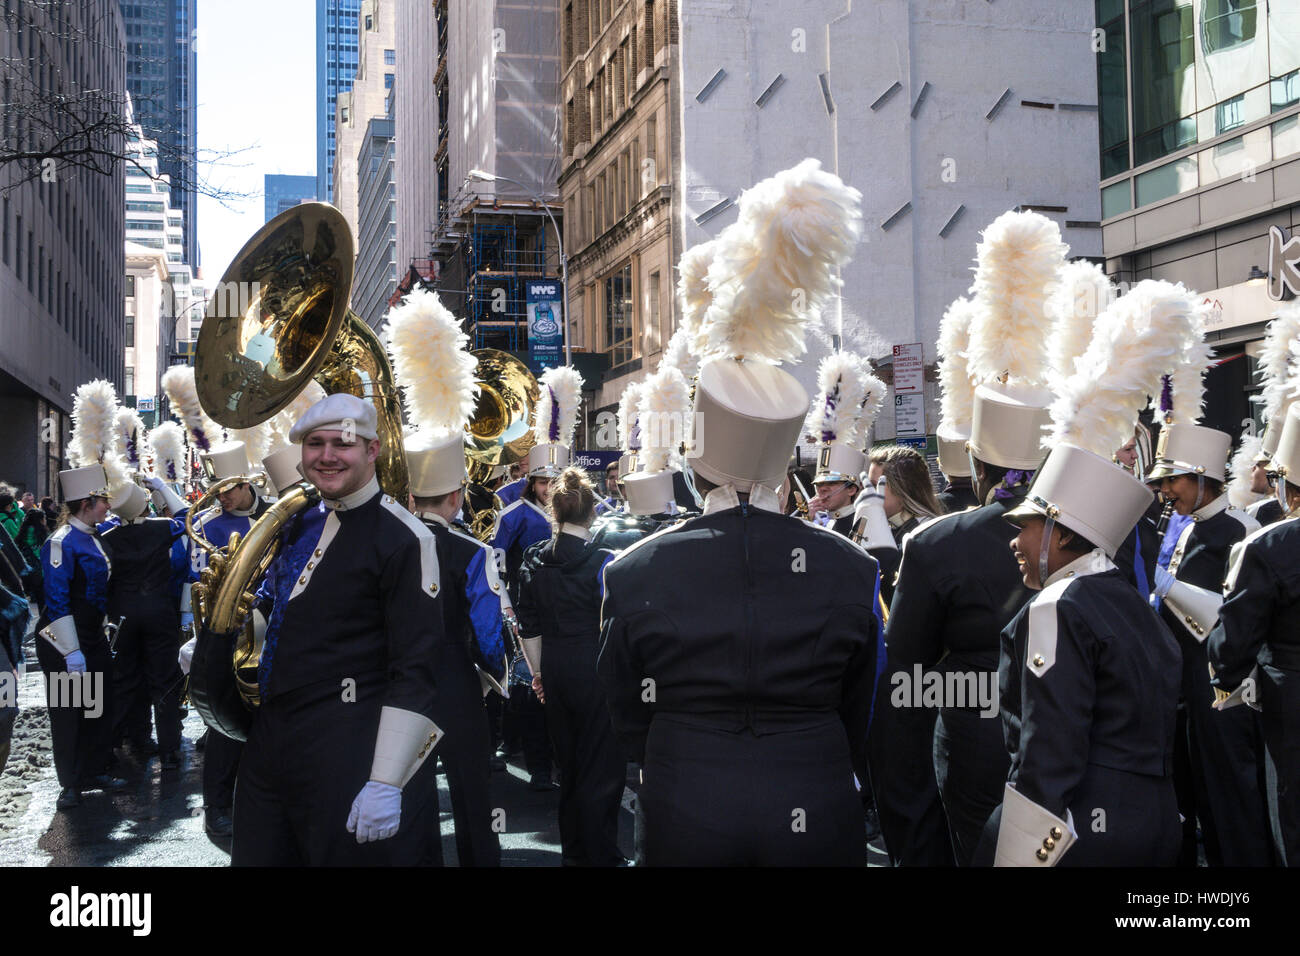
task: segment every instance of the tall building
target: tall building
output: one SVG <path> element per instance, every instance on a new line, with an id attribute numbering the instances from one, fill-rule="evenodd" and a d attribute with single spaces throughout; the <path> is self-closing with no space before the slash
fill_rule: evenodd
<path id="1" fill-rule="evenodd" d="M 359 166 L 368 154 L 363 145 L 370 119 L 386 117 L 396 69 L 395 38 L 395 16 L 396 0 L 362 0 L 358 18 L 358 55 L 355 75 L 348 90 L 339 92 L 336 105 L 335 134 L 336 153 L 333 171 L 332 201 L 344 215 L 355 236 L 358 232 L 358 196 Z"/>
<path id="2" fill-rule="evenodd" d="M 196 96 L 197 56 L 196 49 L 198 0 L 138 0 L 119 3 L 124 22 L 127 58 L 127 87 L 133 99 L 136 119 L 146 136 L 160 144 L 160 169 L 175 185 L 172 202 L 180 211 L 186 237 L 183 260 L 197 268 L 200 264 L 197 225 L 197 191 L 193 188 L 197 177 Z"/>
<path id="3" fill-rule="evenodd" d="M 378 327 L 385 316 L 398 279 L 395 249 L 396 243 L 394 157 L 394 121 L 389 118 L 373 118 L 368 123 L 358 162 L 358 206 L 357 255 L 352 291 L 353 308 L 371 327 Z"/>
<path id="4" fill-rule="evenodd" d="M 844 273 L 841 298 L 809 327 L 809 356 L 793 371 L 812 391 L 817 363 L 836 341 L 873 359 L 882 378 L 892 382 L 893 347 L 921 343 L 928 379 L 933 379 L 938 324 L 948 304 L 967 290 L 979 230 L 1009 208 L 1033 208 L 1058 221 L 1073 256 L 1101 256 L 1096 152 L 1097 122 L 1092 10 L 1088 5 L 1021 0 L 984 4 L 897 0 L 847 5 L 840 0 L 701 4 L 640 0 L 613 7 L 598 0 L 561 0 L 563 155 L 560 185 L 565 210 L 573 342 L 608 357 L 609 367 L 594 404 L 598 411 L 613 408 L 627 383 L 655 369 L 676 322 L 674 266 L 685 249 L 715 236 L 736 218 L 735 202 L 743 188 L 811 156 L 863 192 L 864 236 Z M 924 433 L 932 436 L 939 417 L 933 381 L 925 382 Z M 895 438 L 895 417 L 886 414 L 877 422 L 876 438 Z"/>
<path id="5" fill-rule="evenodd" d="M 445 200 L 446 181 L 439 171 L 438 158 L 445 164 L 447 137 L 445 115 L 440 118 L 440 107 L 446 100 L 436 93 L 435 78 L 446 83 L 446 60 L 439 57 L 439 24 L 447 21 L 434 15 L 437 8 L 445 11 L 445 5 L 404 0 L 397 5 L 395 49 L 397 80 L 394 91 L 396 210 L 396 259 L 402 291 L 408 291 L 415 276 L 429 281 L 435 277 L 430 251 L 441 196 Z"/>
<path id="6" fill-rule="evenodd" d="M 558 289 L 561 275 L 558 238 L 549 215 L 562 222 L 564 211 L 559 199 L 560 120 L 558 113 L 559 52 L 557 48 L 556 4 L 547 0 L 489 0 L 469 4 L 440 2 L 434 6 L 440 40 L 434 81 L 442 120 L 434 159 L 440 190 L 445 186 L 447 198 L 440 202 L 433 254 L 439 265 L 437 287 L 444 303 L 464 320 L 474 348 L 491 347 L 528 354 L 527 283 L 541 279 Z M 517 181 L 471 181 L 470 172 L 478 170 Z M 584 366 L 584 375 L 590 380 L 593 370 Z"/>
<path id="7" fill-rule="evenodd" d="M 349 90 L 356 71 L 358 60 L 358 15 L 362 0 L 316 0 L 316 96 L 317 118 L 317 173 L 316 196 L 322 201 L 333 202 L 334 165 L 336 149 L 335 132 L 336 106 L 338 95 Z"/>
<path id="8" fill-rule="evenodd" d="M 54 180 L 13 184 L 11 169 L 0 169 L 0 192 L 0 439 L 0 477 L 38 492 L 57 495 L 57 471 L 64 466 L 73 391 L 83 382 L 104 377 L 123 389 L 124 193 L 122 166 L 103 176 L 66 164 L 53 165 Z M 0 55 L 8 65 L 3 88 L 3 124 L 5 141 L 38 151 L 50 146 L 41 129 L 28 118 L 32 110 L 48 109 L 51 94 L 75 97 L 83 90 L 99 90 L 120 101 L 125 91 L 124 33 L 119 9 L 100 0 L 74 0 L 57 5 L 24 4 L 21 18 L 6 16 L 0 24 Z M 116 151 L 122 147 L 115 137 L 104 145 Z M 77 43 L 57 42 L 54 37 L 75 36 Z"/>
<path id="9" fill-rule="evenodd" d="M 1250 0 L 1097 0 L 1096 23 L 1103 43 L 1098 55 L 1101 185 L 1104 248 L 1107 270 L 1118 283 L 1131 283 L 1149 278 L 1180 282 L 1199 292 L 1210 307 L 1210 335 L 1218 361 L 1207 376 L 1206 423 L 1237 435 L 1244 419 L 1258 419 L 1259 408 L 1247 400 L 1258 385 L 1252 374 L 1264 326 L 1279 303 L 1270 298 L 1270 228 L 1300 232 L 1300 3 Z"/>
<path id="10" fill-rule="evenodd" d="M 265 220 L 268 221 L 283 212 L 303 202 L 316 200 L 317 196 L 316 190 L 317 180 L 315 176 L 298 175 L 266 174 L 264 180 Z"/>

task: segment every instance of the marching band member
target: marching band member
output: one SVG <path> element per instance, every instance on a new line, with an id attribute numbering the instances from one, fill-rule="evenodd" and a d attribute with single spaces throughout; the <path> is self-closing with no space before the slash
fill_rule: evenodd
<path id="1" fill-rule="evenodd" d="M 445 766 L 454 822 L 459 866 L 500 866 L 500 842 L 493 828 L 490 788 L 491 741 L 478 668 L 486 670 L 497 684 L 506 678 L 507 664 L 502 641 L 503 607 L 508 608 L 491 547 L 473 537 L 459 520 L 467 475 L 464 431 L 475 406 L 475 358 L 464 349 L 467 341 L 456 320 L 432 293 L 417 289 L 388 314 L 387 340 L 396 379 L 403 387 L 408 420 L 418 427 L 404 439 L 410 482 L 411 510 L 434 535 L 443 582 L 441 600 L 445 638 L 440 647 L 435 666 L 438 693 L 433 712 L 433 721 L 447 733 L 435 753 Z"/>
<path id="2" fill-rule="evenodd" d="M 1277 822 L 1274 834 L 1284 866 L 1300 866 L 1300 740 L 1294 730 L 1300 717 L 1300 548 L 1300 525 L 1294 519 L 1300 506 L 1300 405 L 1290 406 L 1271 463 L 1279 477 L 1278 501 L 1285 505 L 1284 520 L 1256 531 L 1234 547 L 1218 621 L 1206 642 L 1218 708 L 1227 709 L 1243 702 L 1258 707 L 1268 754 L 1276 770 L 1276 779 L 1269 777 L 1267 791 L 1271 819 Z"/>
<path id="3" fill-rule="evenodd" d="M 1115 442 L 1125 436 L 1161 374 L 1168 341 L 1199 341 L 1201 332 L 1194 299 L 1182 286 L 1144 281 L 1099 317 L 1095 338 L 1081 356 L 1077 372 L 1064 381 L 1052 409 L 1054 429 L 1043 445 L 1051 450 L 1025 500 L 1005 515 L 1020 531 L 1010 543 L 1026 585 L 1038 592 L 1001 633 L 1000 708 L 1011 765 L 1003 802 L 990 819 L 976 857 L 999 866 L 1170 866 L 1176 859 L 1180 836 L 1171 768 L 1180 653 L 1174 637 L 1109 559 L 1147 508 L 1151 496 L 1140 480 L 1109 460 Z"/>
<path id="4" fill-rule="evenodd" d="M 626 762 L 610 724 L 605 696 L 597 682 L 596 663 L 600 634 L 601 574 L 614 553 L 592 542 L 591 527 L 596 511 L 595 489 L 580 468 L 569 466 L 555 480 L 550 504 L 557 530 L 554 538 L 528 548 L 521 573 L 519 611 L 520 633 L 528 638 L 540 637 L 546 676 L 542 693 L 548 727 L 560 773 L 559 824 L 563 865 L 577 866 L 613 866 L 625 862 L 617 843 L 619 813 L 626 775 Z"/>
<path id="5" fill-rule="evenodd" d="M 321 493 L 322 505 L 296 513 L 283 532 L 282 547 L 259 588 L 255 625 L 265 636 L 258 672 L 260 697 L 240 764 L 235 800 L 232 863 L 236 865 L 419 865 L 441 862 L 434 766 L 424 763 L 441 733 L 434 722 L 436 662 L 444 635 L 436 538 L 418 519 L 380 490 L 374 469 L 380 446 L 374 405 L 342 392 L 315 403 L 295 425 L 289 438 L 302 446 L 302 474 Z"/>
<path id="6" fill-rule="evenodd" d="M 1270 866 L 1273 857 L 1262 784 L 1263 739 L 1257 713 L 1247 707 L 1223 712 L 1213 709 L 1205 641 L 1216 621 L 1231 547 L 1259 527 L 1246 513 L 1230 507 L 1222 487 L 1232 439 L 1226 433 L 1195 424 L 1202 406 L 1202 377 L 1208 365 L 1208 346 L 1197 342 L 1161 390 L 1161 409 L 1165 414 L 1154 465 L 1145 478 L 1148 483 L 1159 482 L 1162 497 L 1176 506 L 1158 556 L 1151 601 L 1180 642 L 1183 663 L 1182 710 L 1179 731 L 1179 802 L 1184 821 L 1183 865 L 1196 865 L 1195 826 L 1199 817 L 1208 862 L 1212 865 Z"/>
<path id="7" fill-rule="evenodd" d="M 638 799 L 645 811 L 645 862 L 650 865 L 861 864 L 865 859 L 865 826 L 852 772 L 865 779 L 865 739 L 875 673 L 877 567 L 869 556 L 839 535 L 780 514 L 777 493 L 810 398 L 790 373 L 771 364 L 801 355 L 805 314 L 795 310 L 789 288 L 807 290 L 812 313 L 834 287 L 832 268 L 846 260 L 860 233 L 859 194 L 809 159 L 742 194 L 739 219 L 714 241 L 683 256 L 682 279 L 708 272 L 708 258 L 717 263 L 714 306 L 699 333 L 714 356 L 701 367 L 695 395 L 696 444 L 687 459 L 705 503 L 702 515 L 645 538 L 621 553 L 606 569 L 599 670 L 616 731 L 630 757 L 645 767 Z"/>
<path id="8" fill-rule="evenodd" d="M 862 475 L 867 469 L 867 457 L 861 450 L 886 396 L 886 386 L 870 372 L 864 360 L 853 353 L 838 351 L 825 357 L 818 368 L 819 393 L 805 423 L 807 437 L 818 444 L 817 470 L 813 477 L 814 497 L 809 503 L 809 516 L 848 538 L 855 527 L 855 502 L 861 489 Z"/>
<path id="9" fill-rule="evenodd" d="M 1250 492 L 1265 496 L 1245 509 L 1263 526 L 1282 520 L 1285 510 L 1271 491 L 1275 483 L 1270 467 L 1272 457 L 1278 446 L 1289 407 L 1294 402 L 1300 382 L 1300 367 L 1296 366 L 1300 353 L 1300 304 L 1290 303 L 1279 308 L 1268 325 L 1258 358 L 1258 375 L 1263 385 L 1261 417 L 1265 424 L 1265 431 L 1262 437 L 1248 444 L 1243 438 L 1243 449 L 1258 445 L 1252 462 Z"/>
<path id="10" fill-rule="evenodd" d="M 914 448 L 902 444 L 874 447 L 868 456 L 867 485 L 881 495 L 881 504 L 895 542 L 900 549 L 903 539 L 923 523 L 944 513 L 934 490 L 925 458 Z M 880 553 L 873 554 L 881 564 L 882 581 L 881 590 L 887 605 L 892 599 L 898 562 L 898 550 L 894 549 L 887 558 Z"/>
<path id="11" fill-rule="evenodd" d="M 944 488 L 937 496 L 944 513 L 958 512 L 980 505 L 972 486 L 966 443 L 970 435 L 974 388 L 968 373 L 968 351 L 973 305 L 970 299 L 960 296 L 947 309 L 940 323 L 937 347 L 937 369 L 940 394 L 941 420 L 935 432 L 939 467 L 946 480 Z"/>
<path id="12" fill-rule="evenodd" d="M 79 386 L 74 399 L 74 428 L 68 456 L 80 466 L 58 473 L 66 511 L 57 530 L 43 544 L 41 554 L 46 590 L 46 606 L 37 624 L 36 654 L 45 677 L 54 762 L 61 790 L 56 804 L 59 810 L 79 806 L 83 789 L 122 790 L 127 782 L 106 772 L 111 760 L 114 705 L 112 689 L 112 647 L 104 626 L 111 569 L 110 557 L 96 528 L 108 515 L 111 488 L 123 488 L 130 481 L 115 451 L 114 418 L 118 400 L 110 382 L 99 380 Z M 77 688 L 84 690 L 79 700 L 56 699 Z M 56 678 L 61 674 L 79 674 L 80 678 Z"/>
<path id="13" fill-rule="evenodd" d="M 886 845 L 895 862 L 932 861 L 943 856 L 939 836 L 922 828 L 936 823 L 925 798 L 929 778 L 917 772 L 894 772 L 931 758 L 949 827 L 955 863 L 968 866 L 987 818 L 1001 799 L 1009 759 L 996 721 L 983 717 L 977 700 L 945 700 L 929 734 L 930 719 L 915 707 L 895 707 L 889 702 L 897 680 L 912 680 L 917 667 L 944 675 L 944 687 L 957 682 L 988 686 L 997 670 L 1000 631 L 1031 596 L 1006 545 L 1005 514 L 1021 502 L 1040 459 L 1039 441 L 1053 396 L 1043 388 L 1048 377 L 1045 330 L 1041 328 L 1047 294 L 1065 258 L 1057 224 L 1039 214 L 1010 212 L 987 227 L 979 245 L 968 353 L 971 379 L 982 383 L 974 391 L 971 434 L 968 443 L 972 477 L 982 507 L 933 519 L 906 537 L 885 635 L 889 663 L 879 689 L 872 743 L 874 780 Z"/>

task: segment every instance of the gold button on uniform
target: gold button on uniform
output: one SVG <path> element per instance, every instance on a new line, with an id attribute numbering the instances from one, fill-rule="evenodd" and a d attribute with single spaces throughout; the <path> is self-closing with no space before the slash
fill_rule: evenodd
<path id="1" fill-rule="evenodd" d="M 1042 667 L 1045 663 L 1045 658 L 1040 654 L 1036 654 L 1034 657 L 1032 662 L 1035 667 Z"/>
<path id="2" fill-rule="evenodd" d="M 299 580 L 298 584 L 304 584 L 304 586 L 307 582 L 307 578 L 306 575 L 303 575 Z"/>

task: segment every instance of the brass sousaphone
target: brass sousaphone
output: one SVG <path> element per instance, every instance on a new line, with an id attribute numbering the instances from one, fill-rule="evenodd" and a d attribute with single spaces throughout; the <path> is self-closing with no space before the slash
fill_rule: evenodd
<path id="1" fill-rule="evenodd" d="M 485 486 L 492 470 L 496 466 L 513 464 L 526 458 L 536 441 L 530 427 L 540 394 L 537 380 L 522 362 L 509 353 L 493 349 L 481 349 L 471 353 L 476 359 L 475 379 L 479 389 L 474 413 L 468 427 L 466 450 L 468 478 L 465 496 L 465 506 L 471 531 L 480 541 L 489 542 L 495 518 L 501 507 L 500 499 Z"/>
<path id="2" fill-rule="evenodd" d="M 335 207 L 322 203 L 304 203 L 272 219 L 249 240 L 228 267 L 208 305 L 195 352 L 195 383 L 203 410 L 218 423 L 234 430 L 255 427 L 285 408 L 313 378 L 329 393 L 347 392 L 375 403 L 381 449 L 376 468 L 382 489 L 405 505 L 408 479 L 402 440 L 400 405 L 388 359 L 375 333 L 348 307 L 355 257 L 354 239 L 344 217 Z M 252 631 L 251 612 L 254 592 L 277 551 L 281 530 L 293 516 L 320 498 L 305 481 L 287 491 L 252 527 L 245 539 L 233 534 L 220 553 L 213 554 L 199 584 L 192 588 L 196 621 L 202 623 L 191 668 L 191 698 L 206 724 L 235 739 L 245 740 L 258 699 L 257 669 L 261 638 Z"/>

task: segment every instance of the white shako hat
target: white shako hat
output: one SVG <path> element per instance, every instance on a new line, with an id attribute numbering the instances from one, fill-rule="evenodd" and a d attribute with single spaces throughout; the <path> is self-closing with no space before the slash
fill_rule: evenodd
<path id="1" fill-rule="evenodd" d="M 1165 423 L 1158 438 L 1153 466 L 1146 476 L 1147 483 L 1180 475 L 1201 475 L 1221 482 L 1225 479 L 1227 462 L 1231 451 L 1232 440 L 1230 434 L 1204 426 L 1184 423 Z"/>
<path id="2" fill-rule="evenodd" d="M 621 478 L 628 513 L 648 516 L 676 513 L 676 495 L 674 475 L 680 466 L 678 452 L 686 431 L 691 409 L 690 387 L 680 369 L 671 365 L 661 367 L 644 381 L 637 397 L 638 405 L 635 421 L 639 429 L 639 443 L 644 453 L 642 460 L 643 470 Z"/>
<path id="3" fill-rule="evenodd" d="M 572 458 L 571 446 L 576 429 L 583 385 L 583 379 L 576 369 L 565 366 L 547 369 L 539 378 L 539 394 L 534 431 L 538 443 L 529 450 L 527 477 L 558 478 L 562 471 L 570 465 Z"/>
<path id="4" fill-rule="evenodd" d="M 1266 464 L 1277 449 L 1283 427 L 1288 417 L 1288 410 L 1300 385 L 1300 316 L 1300 302 L 1293 301 L 1279 307 L 1268 324 L 1258 355 L 1258 377 L 1262 387 L 1260 398 L 1262 403 L 1261 414 L 1266 426 L 1260 451 L 1254 461 L 1259 464 Z"/>
<path id="5" fill-rule="evenodd" d="M 809 395 L 791 374 L 770 364 L 721 358 L 708 361 L 701 366 L 695 397 L 695 433 L 691 439 L 688 461 L 694 471 L 716 485 L 733 484 L 739 492 L 748 493 L 755 483 L 774 489 L 784 480 L 791 451 L 798 438 L 809 404 Z"/>
<path id="6" fill-rule="evenodd" d="M 131 482 L 123 487 L 110 502 L 110 510 L 116 514 L 124 521 L 131 521 L 145 513 L 148 507 L 149 495 L 137 484 Z"/>
<path id="7" fill-rule="evenodd" d="M 373 440 L 378 438 L 377 421 L 377 412 L 373 404 L 349 393 L 336 393 L 327 396 L 311 406 L 293 426 L 289 435 L 290 443 L 299 444 L 311 433 L 318 430 L 333 430 L 354 434 L 358 439 Z"/>
<path id="8" fill-rule="evenodd" d="M 60 471 L 59 478 L 62 495 L 65 502 L 80 500 L 94 496 L 107 497 L 109 493 L 107 473 L 103 465 L 96 463 L 86 466 Z"/>
<path id="9" fill-rule="evenodd" d="M 1266 425 L 1259 452 L 1255 457 L 1254 462 L 1258 464 L 1269 464 L 1279 444 L 1285 420 L 1284 416 L 1273 416 Z M 1289 413 L 1289 407 L 1284 410 L 1284 415 Z"/>
<path id="10" fill-rule="evenodd" d="M 201 465 L 208 483 L 212 484 L 225 479 L 250 475 L 250 465 L 245 444 L 240 440 L 221 444 L 200 455 Z"/>
<path id="11" fill-rule="evenodd" d="M 617 462 L 618 466 L 620 483 L 633 474 L 641 467 L 640 453 L 642 444 L 639 417 L 645 381 L 631 382 L 625 389 L 619 400 L 616 413 L 617 433 L 620 449 L 622 453 Z"/>
<path id="12" fill-rule="evenodd" d="M 673 512 L 676 497 L 674 488 L 673 471 L 665 470 L 651 473 L 639 472 L 620 479 L 623 486 L 628 512 L 634 515 L 653 515 Z"/>
<path id="13" fill-rule="evenodd" d="M 1300 487 L 1300 403 L 1294 403 L 1286 411 L 1285 423 L 1282 427 L 1279 442 L 1272 460 L 1272 467 L 1279 477 L 1292 484 Z"/>
<path id="14" fill-rule="evenodd" d="M 262 466 L 277 494 L 282 495 L 294 485 L 304 480 L 300 468 L 302 457 L 301 445 L 291 444 L 270 452 L 262 461 Z"/>
<path id="15" fill-rule="evenodd" d="M 822 483 L 844 481 L 857 485 L 861 483 L 861 473 L 867 470 L 868 457 L 864 452 L 841 443 L 820 446 L 818 450 L 817 469 L 813 479 L 814 485 Z"/>
<path id="16" fill-rule="evenodd" d="M 1043 429 L 1051 424 L 1050 406 L 1054 396 L 1043 388 L 995 384 L 981 385 L 975 390 L 971 433 L 968 443 L 971 454 L 979 460 L 998 467 L 1022 470 L 1037 468 L 1044 456 L 1040 446 Z"/>
<path id="17" fill-rule="evenodd" d="M 1055 396 L 1045 388 L 1052 377 L 1047 350 L 1059 330 L 1049 327 L 1049 304 L 1068 251 L 1056 222 L 1038 213 L 1010 211 L 999 216 L 983 232 L 977 248 L 975 278 L 972 286 L 967 353 L 969 379 L 976 384 L 972 401 L 969 449 L 975 459 L 1003 468 L 1029 471 L 1040 464 L 1044 455 L 1040 447 L 1043 428 L 1052 422 L 1048 409 Z"/>
<path id="18" fill-rule="evenodd" d="M 1193 295 L 1180 285 L 1146 279 L 1108 307 L 1097 319 L 1092 339 L 1078 362 L 1077 371 L 1059 384 L 1059 395 L 1052 405 L 1050 431 L 1042 436 L 1043 446 L 1051 449 L 1021 504 L 1005 515 L 1014 524 L 1021 524 L 1031 516 L 1046 517 L 1085 537 L 1112 557 L 1152 502 L 1151 489 L 1112 460 L 1113 450 L 1130 437 L 1149 395 L 1157 390 L 1171 350 L 1178 351 L 1201 339 L 1201 316 Z"/>
<path id="19" fill-rule="evenodd" d="M 966 447 L 970 437 L 969 429 L 957 429 L 941 424 L 936 430 L 936 441 L 938 452 L 938 463 L 941 472 L 949 478 L 970 477 L 970 467 Z"/>
<path id="20" fill-rule="evenodd" d="M 1152 502 L 1152 493 L 1144 483 L 1108 459 L 1073 445 L 1061 444 L 1054 447 L 1037 473 L 1023 502 L 1004 516 L 1016 525 L 1029 515 L 1050 516 L 1057 523 L 1083 536 L 1112 558 Z"/>
<path id="21" fill-rule="evenodd" d="M 464 432 L 438 435 L 421 429 L 405 437 L 404 444 L 409 474 L 410 494 L 420 498 L 429 498 L 451 493 L 461 488 L 467 479 Z"/>
<path id="22" fill-rule="evenodd" d="M 861 448 L 884 402 L 888 387 L 871 373 L 864 359 L 850 352 L 838 351 L 825 356 L 818 368 L 818 393 L 815 397 L 805 423 L 806 436 L 818 444 L 817 467 L 813 479 L 814 484 L 844 481 L 860 486 L 862 473 L 867 470 L 868 458 Z"/>

